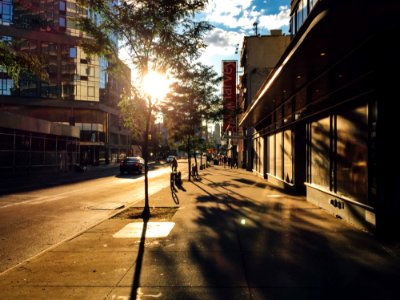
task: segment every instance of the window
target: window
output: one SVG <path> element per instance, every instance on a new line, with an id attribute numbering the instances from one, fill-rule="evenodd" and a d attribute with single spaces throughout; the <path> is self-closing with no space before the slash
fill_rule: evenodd
<path id="1" fill-rule="evenodd" d="M 61 16 L 60 18 L 59 16 L 59 26 L 65 28 L 66 26 L 66 21 L 65 17 Z"/>
<path id="2" fill-rule="evenodd" d="M 275 139 L 276 147 L 275 153 L 276 157 L 276 161 L 275 163 L 276 171 L 276 177 L 282 179 L 283 167 L 283 143 L 282 132 L 276 134 L 276 141 Z"/>
<path id="3" fill-rule="evenodd" d="M 65 1 L 60 1 L 59 4 L 59 10 L 61 11 L 65 11 L 66 9 L 66 5 Z"/>
<path id="4" fill-rule="evenodd" d="M 284 181 L 288 182 L 289 183 L 293 183 L 293 166 L 292 145 L 292 131 L 290 130 L 285 130 L 283 134 L 284 134 Z"/>
<path id="5" fill-rule="evenodd" d="M 107 79 L 107 69 L 108 65 L 106 59 L 102 57 L 102 58 L 99 59 L 100 73 L 99 77 L 100 76 L 99 80 L 100 88 L 104 89 L 106 87 Z"/>
<path id="6" fill-rule="evenodd" d="M 268 164 L 268 173 L 275 175 L 275 135 L 270 135 L 272 136 L 268 136 L 268 159 L 269 163 Z"/>
<path id="7" fill-rule="evenodd" d="M 0 24 L 3 25 L 10 25 L 12 21 L 12 10 L 13 12 L 12 5 L 12 0 L 4 0 L 0 1 Z"/>
<path id="8" fill-rule="evenodd" d="M 1 79 L 0 77 L 0 95 L 11 95 L 11 91 L 12 91 L 14 85 L 13 84 L 13 80 L 11 79 Z"/>
<path id="9" fill-rule="evenodd" d="M 309 0 L 309 10 L 310 12 L 318 0 Z"/>
<path id="10" fill-rule="evenodd" d="M 21 96 L 39 96 L 38 91 L 38 85 L 37 81 L 33 80 L 21 80 L 20 85 L 20 92 Z"/>
<path id="11" fill-rule="evenodd" d="M 76 58 L 77 56 L 77 49 L 75 47 L 71 47 L 70 50 L 70 58 Z"/>
<path id="12" fill-rule="evenodd" d="M 330 117 L 325 118 L 311 123 L 311 182 L 315 184 L 325 188 L 328 190 L 330 189 L 330 126 Z"/>
<path id="13" fill-rule="evenodd" d="M 367 105 L 349 111 L 337 115 L 337 151 L 336 155 L 337 169 L 337 193 L 348 197 L 355 198 L 359 201 L 368 204 L 368 170 L 367 166 L 368 158 L 368 120 Z"/>
<path id="14" fill-rule="evenodd" d="M 90 97 L 94 97 L 95 95 L 95 88 L 90 86 L 88 88 L 88 96 Z"/>

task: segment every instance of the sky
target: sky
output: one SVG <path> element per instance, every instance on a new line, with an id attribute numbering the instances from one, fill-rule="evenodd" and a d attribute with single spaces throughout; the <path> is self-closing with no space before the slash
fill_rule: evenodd
<path id="1" fill-rule="evenodd" d="M 203 52 L 200 61 L 207 65 L 212 65 L 217 73 L 221 75 L 222 64 L 222 60 L 239 60 L 241 48 L 244 36 L 254 35 L 254 22 L 258 21 L 258 32 L 261 36 L 270 34 L 269 30 L 274 29 L 282 29 L 283 33 L 288 33 L 290 12 L 290 0 L 210 0 L 206 10 L 197 17 L 202 20 L 206 20 L 215 27 L 205 37 L 205 42 L 208 46 Z"/>
<path id="2" fill-rule="evenodd" d="M 243 42 L 244 36 L 255 35 L 253 23 L 258 22 L 257 30 L 260 35 L 269 35 L 271 29 L 282 29 L 283 33 L 288 34 L 290 14 L 290 4 L 291 0 L 210 0 L 206 10 L 198 16 L 199 19 L 207 21 L 215 27 L 205 37 L 205 42 L 208 46 L 203 52 L 200 61 L 207 65 L 213 66 L 215 71 L 222 76 L 222 60 L 237 60 L 239 65 L 241 47 Z M 214 124 L 208 124 L 208 131 L 212 133 L 215 129 Z"/>

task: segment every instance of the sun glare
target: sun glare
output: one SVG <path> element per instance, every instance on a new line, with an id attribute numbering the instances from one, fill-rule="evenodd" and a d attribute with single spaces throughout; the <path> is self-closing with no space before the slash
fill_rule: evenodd
<path id="1" fill-rule="evenodd" d="M 150 71 L 151 72 L 147 73 L 143 79 L 143 88 L 146 94 L 148 94 L 152 99 L 156 100 L 160 100 L 164 98 L 169 91 L 170 82 L 166 76 L 156 72 Z"/>

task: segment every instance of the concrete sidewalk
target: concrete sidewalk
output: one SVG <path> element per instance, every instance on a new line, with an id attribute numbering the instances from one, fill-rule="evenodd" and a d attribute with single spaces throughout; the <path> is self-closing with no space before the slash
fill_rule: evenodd
<path id="1" fill-rule="evenodd" d="M 208 168 L 200 172 L 202 180 L 194 183 L 184 181 L 184 190 L 180 190 L 173 196 L 169 187 L 150 197 L 150 205 L 157 207 L 180 207 L 170 221 L 176 223 L 167 237 L 150 238 L 141 232 L 140 238 L 119 238 L 114 236 L 129 223 L 141 221 L 124 218 L 111 218 L 46 252 L 39 255 L 0 275 L 0 299 L 267 299 L 335 299 L 339 298 L 370 299 L 398 299 L 398 284 L 400 276 L 400 258 L 398 248 L 382 244 L 370 235 L 352 227 L 299 197 L 286 195 L 267 185 L 264 181 L 245 171 L 217 166 Z M 147 223 L 144 231 L 150 233 L 155 224 Z"/>

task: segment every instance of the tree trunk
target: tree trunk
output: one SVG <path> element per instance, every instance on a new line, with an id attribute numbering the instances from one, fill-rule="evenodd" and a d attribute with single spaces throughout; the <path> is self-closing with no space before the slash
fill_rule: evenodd
<path id="1" fill-rule="evenodd" d="M 188 163 L 188 169 L 189 173 L 188 177 L 188 181 L 191 181 L 191 163 L 190 146 L 190 139 L 188 136 L 187 141 L 187 147 Z"/>
<path id="2" fill-rule="evenodd" d="M 142 215 L 144 218 L 148 218 L 150 215 L 149 197 L 148 194 L 148 148 L 149 136 L 149 132 L 151 116 L 152 108 L 151 100 L 149 98 L 148 100 L 148 114 L 146 120 L 146 126 L 144 136 L 144 141 L 143 150 L 142 152 L 145 164 L 145 174 L 144 178 L 145 196 L 145 203 Z"/>

